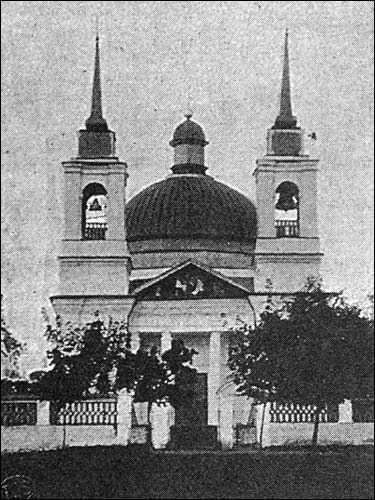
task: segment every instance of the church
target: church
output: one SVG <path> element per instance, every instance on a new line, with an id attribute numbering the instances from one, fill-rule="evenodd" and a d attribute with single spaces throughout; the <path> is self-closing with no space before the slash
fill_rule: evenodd
<path id="1" fill-rule="evenodd" d="M 83 323 L 90 321 L 96 311 L 104 319 L 110 317 L 125 321 L 131 335 L 133 349 L 155 345 L 163 352 L 170 348 L 173 339 L 183 339 L 186 346 L 199 352 L 193 362 L 199 373 L 195 400 L 190 408 L 176 411 L 168 407 L 159 409 L 160 428 L 166 428 L 163 439 L 167 442 L 179 428 L 179 439 L 195 439 L 200 443 L 214 441 L 225 442 L 224 423 L 229 414 L 233 425 L 251 423 L 251 406 L 245 398 L 237 394 L 227 366 L 229 330 L 242 322 L 252 324 L 263 309 L 271 292 L 277 299 L 300 290 L 309 276 L 318 276 L 321 257 L 319 242 L 317 207 L 318 161 L 304 152 L 304 133 L 292 112 L 289 69 L 288 36 L 286 32 L 279 113 L 272 127 L 268 130 L 264 156 L 257 160 L 253 173 L 256 183 L 256 202 L 212 177 L 205 164 L 205 152 L 210 134 L 194 121 L 191 113 L 175 128 L 169 143 L 173 151 L 173 165 L 167 177 L 147 187 L 130 199 L 126 198 L 127 164 L 116 157 L 116 138 L 102 114 L 102 92 L 100 78 L 99 40 L 97 36 L 91 113 L 79 135 L 77 156 L 63 163 L 65 191 L 65 230 L 59 260 L 60 293 L 51 299 L 54 309 L 64 322 Z M 137 409 L 138 425 L 143 420 L 142 411 Z"/>

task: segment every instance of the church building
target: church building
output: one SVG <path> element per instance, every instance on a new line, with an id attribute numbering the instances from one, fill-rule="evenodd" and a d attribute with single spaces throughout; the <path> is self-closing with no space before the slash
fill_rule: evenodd
<path id="1" fill-rule="evenodd" d="M 125 321 L 131 334 L 132 347 L 157 345 L 162 352 L 170 348 L 173 339 L 183 339 L 186 346 L 199 352 L 193 362 L 199 373 L 195 399 L 191 408 L 175 411 L 170 407 L 160 409 L 160 426 L 167 428 L 164 445 L 170 439 L 196 439 L 196 443 L 225 442 L 224 421 L 230 416 L 233 425 L 251 422 L 251 406 L 246 398 L 237 395 L 227 364 L 229 330 L 242 322 L 253 324 L 255 318 L 264 308 L 270 292 L 277 298 L 290 295 L 302 289 L 308 276 L 319 276 L 320 256 L 317 210 L 317 187 L 318 161 L 304 152 L 304 133 L 292 112 L 288 52 L 288 36 L 286 32 L 279 115 L 267 133 L 266 153 L 255 164 L 256 202 L 212 177 L 205 163 L 205 151 L 209 144 L 206 134 L 190 113 L 175 129 L 169 142 L 174 156 L 171 174 L 146 188 L 130 199 L 126 199 L 127 165 L 116 156 L 116 139 L 103 116 L 100 76 L 99 41 L 97 36 L 91 113 L 84 129 L 79 130 L 78 156 L 63 162 L 65 186 L 65 230 L 59 262 L 60 293 L 51 299 L 54 308 L 64 321 L 83 323 L 90 321 L 97 310 L 103 319 L 110 317 Z M 142 411 L 137 409 L 137 418 L 142 421 Z"/>

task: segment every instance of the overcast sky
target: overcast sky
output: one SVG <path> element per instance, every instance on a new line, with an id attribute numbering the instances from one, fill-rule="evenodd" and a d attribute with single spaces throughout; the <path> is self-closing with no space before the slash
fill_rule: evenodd
<path id="1" fill-rule="evenodd" d="M 175 127 L 182 119 L 190 96 L 195 120 L 202 125 L 210 143 L 205 152 L 209 173 L 254 199 L 254 180 L 252 176 L 256 159 L 265 154 L 266 132 L 277 115 L 280 89 L 284 29 L 289 28 L 293 110 L 302 128 L 317 135 L 317 142 L 305 141 L 312 155 L 320 158 L 319 208 L 322 249 L 325 255 L 321 272 L 328 288 L 343 289 L 359 300 L 372 289 L 373 265 L 373 161 L 373 96 L 372 77 L 373 12 L 372 2 L 205 2 L 45 1 L 41 2 L 3 1 L 2 5 L 2 272 L 5 315 L 11 327 L 34 348 L 32 337 L 40 331 L 40 308 L 49 304 L 48 297 L 58 291 L 56 259 L 62 234 L 62 162 L 77 154 L 77 132 L 89 114 L 94 55 L 94 17 L 100 16 L 102 84 L 105 117 L 117 136 L 118 155 L 129 165 L 128 198 L 144 186 L 168 175 L 174 154 L 168 143 Z"/>

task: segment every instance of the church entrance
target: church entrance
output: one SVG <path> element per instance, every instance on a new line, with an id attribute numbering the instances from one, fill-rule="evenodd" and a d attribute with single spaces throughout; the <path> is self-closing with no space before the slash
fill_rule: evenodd
<path id="1" fill-rule="evenodd" d="M 213 448 L 217 446 L 217 428 L 214 426 L 208 426 L 208 390 L 207 373 L 198 373 L 196 381 L 193 387 L 194 395 L 192 403 L 186 406 L 176 408 L 175 415 L 175 425 L 171 427 L 171 447 L 181 449 Z"/>
<path id="2" fill-rule="evenodd" d="M 207 373 L 198 373 L 196 382 L 193 387 L 194 395 L 193 400 L 191 405 L 182 406 L 176 409 L 175 416 L 175 426 L 187 426 L 202 427 L 207 425 L 208 410 L 207 389 Z"/>

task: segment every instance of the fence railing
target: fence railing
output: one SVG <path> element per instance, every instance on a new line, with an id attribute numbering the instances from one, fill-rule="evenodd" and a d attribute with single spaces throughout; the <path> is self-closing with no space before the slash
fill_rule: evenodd
<path id="1" fill-rule="evenodd" d="M 37 421 L 37 416 L 38 406 L 36 400 L 32 401 L 28 400 L 23 401 L 21 400 L 13 401 L 1 401 L 1 426 L 13 426 L 32 425 L 36 425 Z"/>
<path id="2" fill-rule="evenodd" d="M 298 237 L 299 235 L 299 226 L 298 221 L 294 220 L 275 220 L 276 234 L 277 238 L 286 237 Z"/>
<path id="3" fill-rule="evenodd" d="M 315 418 L 315 411 L 316 407 L 313 405 L 307 405 L 291 403 L 282 403 L 272 402 L 270 410 L 270 423 L 313 423 Z M 322 410 L 319 415 L 319 422 L 323 423 L 332 422 L 338 422 L 339 416 L 338 405 L 332 406 L 329 406 Z"/>
<path id="4" fill-rule="evenodd" d="M 353 422 L 374 422 L 374 399 L 357 399 L 352 401 L 352 414 Z"/>
<path id="5" fill-rule="evenodd" d="M 118 414 L 117 409 L 117 399 L 101 399 L 99 400 L 85 400 L 67 403 L 62 406 L 55 402 L 52 402 L 50 408 L 50 425 L 117 425 L 117 418 Z"/>
<path id="6" fill-rule="evenodd" d="M 84 235 L 84 239 L 89 240 L 104 240 L 106 236 L 107 227 L 107 223 L 86 223 L 85 228 Z"/>
<path id="7" fill-rule="evenodd" d="M 116 426 L 118 422 L 118 406 L 116 398 L 97 399 L 83 400 L 65 404 L 62 406 L 55 402 L 51 402 L 45 418 L 46 424 L 57 425 L 109 425 Z M 41 421 L 38 420 L 39 402 L 35 400 L 5 400 L 1 402 L 1 426 L 39 425 Z M 270 423 L 313 423 L 315 416 L 315 407 L 311 405 L 271 402 L 270 407 Z M 349 420 L 356 423 L 374 422 L 374 399 L 358 399 L 352 401 L 352 408 Z M 329 405 L 319 413 L 319 421 L 323 423 L 333 423 L 339 421 L 339 405 Z M 133 406 L 132 413 L 132 425 L 138 427 L 147 424 L 146 416 L 139 409 L 135 412 Z"/>

